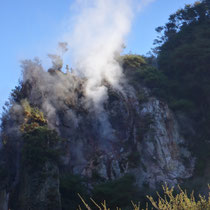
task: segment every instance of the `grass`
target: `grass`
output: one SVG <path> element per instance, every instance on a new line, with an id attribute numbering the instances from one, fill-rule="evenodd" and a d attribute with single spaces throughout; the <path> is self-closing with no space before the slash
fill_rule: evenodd
<path id="1" fill-rule="evenodd" d="M 178 187 L 179 191 L 180 192 L 176 193 L 175 194 L 174 187 L 169 188 L 166 184 L 165 186 L 163 186 L 163 194 L 162 198 L 158 192 L 157 193 L 158 197 L 157 201 L 154 200 L 152 196 L 147 196 L 148 199 L 150 203 L 151 207 L 150 208 L 148 203 L 145 208 L 141 207 L 140 202 L 137 204 L 131 201 L 131 207 L 128 209 L 137 210 L 156 210 L 154 209 L 161 210 L 210 210 L 210 185 L 208 185 L 209 192 L 208 197 L 209 198 L 205 198 L 205 196 L 199 195 L 198 199 L 196 199 L 193 191 L 189 196 L 187 192 Z M 94 208 L 91 208 L 85 200 L 78 194 L 82 202 L 83 206 L 79 206 L 77 210 L 81 210 L 85 209 L 90 210 L 94 209 L 103 210 L 113 210 L 108 207 L 108 205 L 105 200 L 101 203 L 96 203 L 91 197 L 90 200 L 94 206 Z M 117 210 L 124 210 L 119 207 L 114 208 Z"/>

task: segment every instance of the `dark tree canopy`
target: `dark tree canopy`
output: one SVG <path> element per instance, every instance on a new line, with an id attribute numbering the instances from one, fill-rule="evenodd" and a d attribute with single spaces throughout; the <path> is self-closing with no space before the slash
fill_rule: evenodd
<path id="1" fill-rule="evenodd" d="M 158 27 L 157 31 L 162 34 L 156 41 L 158 54 L 157 59 L 159 68 L 169 80 L 169 93 L 172 98 L 180 100 L 188 100 L 192 106 L 198 106 L 201 108 L 205 108 L 210 102 L 210 83 L 209 85 L 210 77 L 210 35 L 210 1 L 205 0 L 201 2 L 195 2 L 194 5 L 186 5 L 184 9 L 180 9 L 174 14 L 170 16 L 169 21 L 164 27 Z"/>

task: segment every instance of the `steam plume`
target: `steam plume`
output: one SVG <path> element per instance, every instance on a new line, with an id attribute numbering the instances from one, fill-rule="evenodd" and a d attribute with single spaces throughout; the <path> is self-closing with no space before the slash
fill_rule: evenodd
<path id="1" fill-rule="evenodd" d="M 103 102 L 107 99 L 107 89 L 104 85 L 104 81 L 108 82 L 113 87 L 119 89 L 120 87 L 120 81 L 122 81 L 123 77 L 121 68 L 119 64 L 116 60 L 123 48 L 123 44 L 130 29 L 131 23 L 133 17 L 132 6 L 132 2 L 129 0 L 93 0 L 91 1 L 77 1 L 74 6 L 74 10 L 77 10 L 77 15 L 74 16 L 73 21 L 74 21 L 73 28 L 70 32 L 65 35 L 65 40 L 69 43 L 71 54 L 71 59 L 73 66 L 77 71 L 77 73 L 87 78 L 86 91 L 86 97 L 93 102 L 94 107 L 96 110 L 100 110 Z"/>
<path id="2" fill-rule="evenodd" d="M 53 70 L 61 70 L 63 63 L 62 56 L 66 53 L 68 60 L 72 64 L 75 71 L 79 76 L 85 78 L 84 99 L 83 103 L 90 112 L 94 112 L 97 116 L 101 125 L 104 136 L 111 136 L 112 129 L 107 116 L 103 105 L 108 98 L 107 83 L 117 90 L 122 90 L 122 84 L 124 80 L 121 67 L 117 59 L 122 51 L 126 37 L 129 32 L 134 14 L 133 6 L 136 0 L 77 0 L 73 6 L 72 12 L 74 12 L 70 28 L 63 38 L 65 42 L 59 43 L 57 54 L 50 54 L 49 56 L 52 60 Z M 40 64 L 36 62 L 26 61 L 23 66 L 23 81 L 29 81 L 33 84 L 30 99 L 33 103 L 39 105 L 46 114 L 49 122 L 53 122 L 57 121 L 56 110 L 67 110 L 70 108 L 66 104 L 66 102 L 76 105 L 79 101 L 75 90 L 81 89 L 78 82 L 75 81 L 73 76 L 68 75 L 64 75 L 60 72 L 55 75 L 46 73 Z M 149 2 L 152 0 L 143 0 L 143 6 L 145 6 L 145 2 Z M 67 44 L 69 50 L 67 53 Z M 71 118 L 74 119 L 74 113 Z"/>

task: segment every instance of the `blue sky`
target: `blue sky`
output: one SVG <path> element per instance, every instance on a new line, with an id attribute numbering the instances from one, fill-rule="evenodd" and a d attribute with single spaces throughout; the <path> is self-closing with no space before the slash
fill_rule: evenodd
<path id="1" fill-rule="evenodd" d="M 55 45 L 60 40 L 58 39 L 65 30 L 64 24 L 66 19 L 71 16 L 69 8 L 74 0 L 0 0 L 0 63 L 1 61 L 0 70 L 0 106 L 1 108 L 8 98 L 10 91 L 16 86 L 21 75 L 20 60 L 31 58 L 38 56 L 43 60 L 47 59 L 47 54 Z M 139 54 L 146 54 L 153 46 L 153 41 L 156 37 L 155 28 L 165 24 L 170 14 L 174 13 L 177 9 L 181 8 L 186 4 L 195 2 L 195 0 L 177 0 L 173 1 L 165 0 L 156 0 L 150 4 L 139 13 L 136 16 L 133 22 L 132 28 L 127 40 L 126 47 L 126 51 Z"/>

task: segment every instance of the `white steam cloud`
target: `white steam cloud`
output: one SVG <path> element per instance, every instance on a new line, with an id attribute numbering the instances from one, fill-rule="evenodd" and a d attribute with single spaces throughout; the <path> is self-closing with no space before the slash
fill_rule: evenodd
<path id="1" fill-rule="evenodd" d="M 70 48 L 71 60 L 74 69 L 76 69 L 76 72 L 83 76 L 87 79 L 86 94 L 87 101 L 92 101 L 91 105 L 94 105 L 95 110 L 100 110 L 104 101 L 107 99 L 107 89 L 104 84 L 105 81 L 109 83 L 113 88 L 120 89 L 120 83 L 123 79 L 123 76 L 121 68 L 119 64 L 116 60 L 117 56 L 119 56 L 123 49 L 123 45 L 127 34 L 129 33 L 133 16 L 132 5 L 132 0 L 98 0 L 82 1 L 80 0 L 75 3 L 73 8 L 76 14 L 73 18 L 73 28 L 71 28 L 70 32 L 65 35 L 65 39 L 68 43 Z"/>
<path id="2" fill-rule="evenodd" d="M 77 0 L 73 6 L 71 17 L 72 17 L 70 27 L 65 34 L 62 41 L 59 44 L 56 54 L 49 54 L 53 65 L 47 74 L 38 61 L 27 61 L 23 62 L 23 82 L 30 81 L 32 88 L 30 95 L 30 101 L 40 106 L 46 115 L 49 122 L 53 122 L 51 127 L 54 127 L 55 122 L 59 124 L 57 114 L 58 110 L 67 110 L 71 107 L 74 107 L 81 103 L 81 106 L 92 113 L 96 114 L 101 125 L 101 133 L 105 136 L 112 136 L 112 127 L 109 122 L 108 116 L 104 109 L 104 103 L 108 98 L 108 91 L 107 84 L 116 90 L 123 92 L 124 80 L 122 69 L 118 61 L 119 56 L 122 51 L 126 37 L 130 30 L 135 11 L 138 11 L 137 5 L 142 2 L 143 7 L 152 0 L 143 0 L 139 2 L 136 0 Z M 62 58 L 64 54 L 68 60 L 72 65 L 75 72 L 79 77 L 72 74 L 63 74 L 61 71 L 63 64 Z M 77 92 L 82 92 L 81 100 L 77 97 Z"/>

